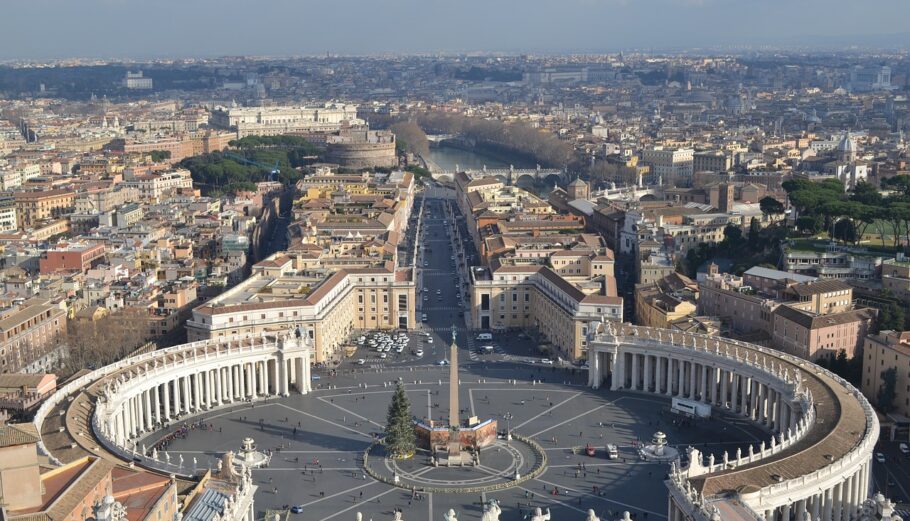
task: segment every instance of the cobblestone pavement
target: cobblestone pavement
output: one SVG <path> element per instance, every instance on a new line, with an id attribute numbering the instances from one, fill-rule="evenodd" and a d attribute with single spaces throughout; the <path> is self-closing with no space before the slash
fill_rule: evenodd
<path id="1" fill-rule="evenodd" d="M 242 437 L 252 436 L 261 450 L 274 450 L 271 467 L 254 471 L 254 479 L 260 487 L 256 499 L 257 511 L 289 505 L 304 505 L 304 514 L 291 514 L 292 520 L 353 520 L 357 511 L 376 521 L 392 518 L 394 508 L 404 509 L 404 520 L 438 520 L 449 507 L 461 513 L 459 520 L 480 520 L 482 500 L 496 498 L 503 507 L 502 521 L 521 520 L 531 506 L 549 507 L 555 520 L 583 519 L 588 507 L 609 520 L 609 511 L 636 511 L 639 519 L 664 519 L 666 512 L 665 465 L 642 462 L 635 457 L 634 442 L 649 439 L 657 429 L 667 433 L 669 442 L 682 448 L 692 443 L 718 455 L 758 439 L 759 431 L 740 421 L 709 420 L 689 425 L 675 425 L 667 410 L 669 401 L 642 394 L 590 390 L 582 386 L 584 371 L 501 361 L 468 363 L 461 370 L 462 417 L 497 418 L 501 429 L 511 426 L 514 431 L 537 440 L 547 450 L 549 465 L 541 476 L 509 490 L 480 495 L 437 493 L 413 500 L 409 492 L 373 480 L 363 472 L 359 458 L 375 433 L 381 432 L 392 391 L 391 383 L 400 378 L 405 382 L 414 416 L 447 419 L 448 368 L 430 365 L 378 369 L 344 366 L 335 378 L 323 373 L 313 394 L 297 395 L 213 412 L 204 419 L 213 429 L 191 431 L 187 438 L 173 441 L 167 451 L 173 459 L 182 454 L 187 465 L 208 468 L 222 452 L 238 449 Z M 450 473 L 426 470 L 426 478 L 452 481 L 477 479 L 469 468 Z M 603 446 L 609 442 L 620 446 L 620 460 L 606 460 Z M 417 460 L 406 465 L 410 473 L 425 475 Z M 589 442 L 598 449 L 594 457 L 585 456 L 583 448 Z M 491 458 L 494 467 L 510 468 L 510 463 Z M 532 386 L 531 379 L 543 382 Z"/>

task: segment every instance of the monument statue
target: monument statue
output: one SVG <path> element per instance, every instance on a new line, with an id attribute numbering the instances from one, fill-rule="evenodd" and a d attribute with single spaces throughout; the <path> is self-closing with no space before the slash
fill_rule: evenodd
<path id="1" fill-rule="evenodd" d="M 355 521 L 362 521 L 363 518 L 362 513 L 358 511 L 355 516 Z"/>
<path id="2" fill-rule="evenodd" d="M 451 507 L 448 511 L 443 514 L 444 517 L 444 521 L 458 521 L 456 512 Z"/>
<path id="3" fill-rule="evenodd" d="M 598 517 L 593 509 L 588 509 L 587 514 L 585 521 L 600 521 L 600 518 Z"/>
<path id="4" fill-rule="evenodd" d="M 501 514 L 501 509 L 498 503 L 495 499 L 490 499 L 485 506 L 481 521 L 498 521 Z"/>
<path id="5" fill-rule="evenodd" d="M 540 507 L 536 507 L 533 515 L 531 516 L 530 521 L 548 521 L 552 518 L 548 507 L 545 514 L 542 513 L 542 509 Z"/>

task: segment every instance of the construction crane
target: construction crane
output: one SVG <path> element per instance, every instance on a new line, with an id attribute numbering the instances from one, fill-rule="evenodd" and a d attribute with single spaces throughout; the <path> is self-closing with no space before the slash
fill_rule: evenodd
<path id="1" fill-rule="evenodd" d="M 238 162 L 262 168 L 269 171 L 269 181 L 275 181 L 275 177 L 280 174 L 280 166 L 279 161 L 276 160 L 275 164 L 270 166 L 233 153 L 223 153 L 224 157 L 231 159 Z"/>

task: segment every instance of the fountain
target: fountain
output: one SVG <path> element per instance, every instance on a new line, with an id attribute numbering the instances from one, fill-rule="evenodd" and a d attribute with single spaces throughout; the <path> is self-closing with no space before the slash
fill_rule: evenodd
<path id="1" fill-rule="evenodd" d="M 270 456 L 257 450 L 253 438 L 249 437 L 245 437 L 242 441 L 241 448 L 233 459 L 233 463 L 238 466 L 244 468 L 258 468 L 267 466 L 270 461 Z"/>
<path id="2" fill-rule="evenodd" d="M 638 451 L 642 459 L 650 461 L 667 462 L 674 461 L 679 457 L 678 450 L 667 445 L 666 434 L 658 430 L 653 436 L 651 442 Z"/>

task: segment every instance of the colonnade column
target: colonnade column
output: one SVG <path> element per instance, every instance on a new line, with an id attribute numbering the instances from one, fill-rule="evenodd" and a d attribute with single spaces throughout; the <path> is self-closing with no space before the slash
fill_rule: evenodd
<path id="1" fill-rule="evenodd" d="M 164 416 L 164 420 L 168 422 L 171 418 L 170 409 L 171 402 L 170 401 L 170 382 L 166 382 L 163 386 L 163 394 Z"/>
<path id="2" fill-rule="evenodd" d="M 684 361 L 680 359 L 677 360 L 678 371 L 677 388 L 676 395 L 680 397 L 684 396 L 684 382 L 685 378 L 684 365 Z"/>
<path id="3" fill-rule="evenodd" d="M 143 405 L 144 421 L 145 430 L 152 430 L 153 426 L 153 421 L 151 411 L 151 395 L 150 397 L 151 389 L 142 392 Z"/>
<path id="4" fill-rule="evenodd" d="M 190 411 L 189 388 L 189 381 L 188 383 L 189 375 L 182 377 L 182 409 L 186 414 Z"/>
<path id="5" fill-rule="evenodd" d="M 701 393 L 700 400 L 703 402 L 708 402 L 708 398 L 709 390 L 708 388 L 709 376 L 708 376 L 710 368 L 702 364 L 701 367 L 701 375 L 702 379 L 701 384 Z"/>
<path id="6" fill-rule="evenodd" d="M 651 359 L 652 359 L 651 355 L 645 354 L 644 357 L 644 379 L 643 390 L 650 393 L 653 378 L 652 374 L 653 370 Z"/>
<path id="7" fill-rule="evenodd" d="M 695 396 L 698 391 L 698 363 L 697 365 L 694 360 L 689 363 L 689 399 L 694 401 Z"/>
<path id="8" fill-rule="evenodd" d="M 639 354 L 635 353 L 631 353 L 632 361 L 632 367 L 630 383 L 630 390 L 638 390 L 639 374 Z"/>

